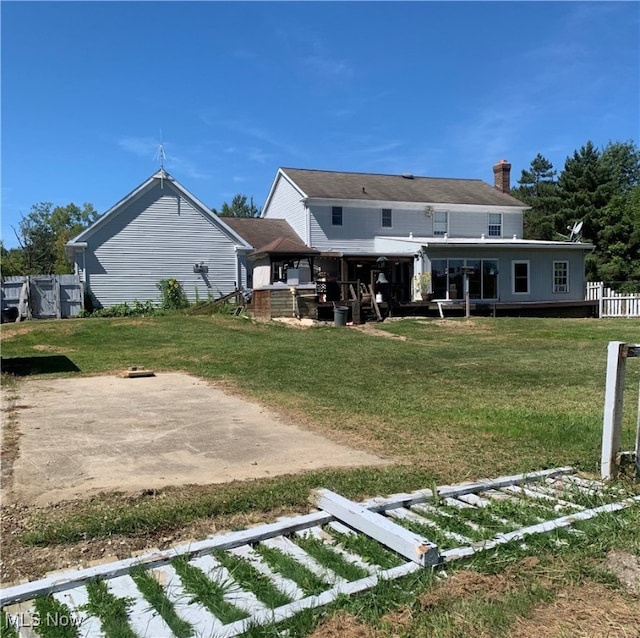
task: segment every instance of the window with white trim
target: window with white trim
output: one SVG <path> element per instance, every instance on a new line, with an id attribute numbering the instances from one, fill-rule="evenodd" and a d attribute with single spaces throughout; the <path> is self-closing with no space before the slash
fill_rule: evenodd
<path id="1" fill-rule="evenodd" d="M 433 236 L 445 236 L 448 232 L 448 211 L 435 211 L 433 214 Z"/>
<path id="2" fill-rule="evenodd" d="M 530 290 L 529 273 L 529 261 L 512 261 L 512 274 L 513 294 L 529 294 Z"/>
<path id="3" fill-rule="evenodd" d="M 332 206 L 332 226 L 343 226 L 343 210 L 341 206 Z"/>
<path id="4" fill-rule="evenodd" d="M 392 226 L 392 209 L 382 209 L 382 216 L 381 223 L 382 227 L 387 228 L 391 228 Z"/>
<path id="5" fill-rule="evenodd" d="M 502 237 L 502 213 L 488 213 L 488 237 Z"/>
<path id="6" fill-rule="evenodd" d="M 567 261 L 553 261 L 553 293 L 569 293 L 568 280 L 568 272 L 569 266 Z"/>

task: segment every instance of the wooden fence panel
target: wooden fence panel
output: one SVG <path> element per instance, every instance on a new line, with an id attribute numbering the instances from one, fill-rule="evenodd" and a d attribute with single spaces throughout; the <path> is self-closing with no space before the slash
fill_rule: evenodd
<path id="1" fill-rule="evenodd" d="M 1 286 L 2 304 L 3 308 L 15 307 L 19 309 L 21 318 L 62 318 L 77 317 L 84 304 L 83 284 L 77 275 L 68 274 L 66 275 L 45 275 L 13 276 L 4 278 Z"/>

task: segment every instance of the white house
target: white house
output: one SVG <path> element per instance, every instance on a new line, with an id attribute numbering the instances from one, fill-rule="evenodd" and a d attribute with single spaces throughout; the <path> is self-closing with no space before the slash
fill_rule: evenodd
<path id="1" fill-rule="evenodd" d="M 495 186 L 479 180 L 419 177 L 412 175 L 387 175 L 284 168 L 278 170 L 262 212 L 263 218 L 286 220 L 306 245 L 320 252 L 314 266 L 344 283 L 357 281 L 374 285 L 379 281 L 388 282 L 383 291 L 390 301 L 401 303 L 419 302 L 427 297 L 461 299 L 467 277 L 470 297 L 476 304 L 562 304 L 585 303 L 584 258 L 594 246 L 576 241 L 535 241 L 523 239 L 523 215 L 527 207 L 509 194 L 511 165 L 503 160 L 494 166 Z M 347 298 L 344 285 L 342 298 Z"/>
<path id="2" fill-rule="evenodd" d="M 158 281 L 177 278 L 190 300 L 220 297 L 238 289 L 262 290 L 270 305 L 280 295 L 289 309 L 289 286 L 295 286 L 307 305 L 316 293 L 316 281 L 323 281 L 319 303 L 350 299 L 354 287 L 370 293 L 372 286 L 390 305 L 419 304 L 434 298 L 461 300 L 466 287 L 475 306 L 585 305 L 584 258 L 594 246 L 576 241 L 534 241 L 522 239 L 524 204 L 509 194 L 510 165 L 503 160 L 494 166 L 495 186 L 473 179 L 453 179 L 279 168 L 259 218 L 220 218 L 161 168 L 66 245 L 67 255 L 97 306 L 108 306 L 123 302 L 159 300 Z"/>

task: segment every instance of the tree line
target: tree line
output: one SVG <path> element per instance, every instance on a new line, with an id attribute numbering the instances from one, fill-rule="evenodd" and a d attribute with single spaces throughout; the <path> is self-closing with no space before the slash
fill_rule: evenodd
<path id="1" fill-rule="evenodd" d="M 601 281 L 620 291 L 640 291 L 640 150 L 634 142 L 610 142 L 601 150 L 589 141 L 565 160 L 564 168 L 558 173 L 548 159 L 538 153 L 527 170 L 523 170 L 517 186 L 511 189 L 511 194 L 532 208 L 524 215 L 524 236 L 529 239 L 556 240 L 567 238 L 575 224 L 581 222 L 581 240 L 594 243 L 595 251 L 586 258 L 587 278 L 592 281 Z"/>

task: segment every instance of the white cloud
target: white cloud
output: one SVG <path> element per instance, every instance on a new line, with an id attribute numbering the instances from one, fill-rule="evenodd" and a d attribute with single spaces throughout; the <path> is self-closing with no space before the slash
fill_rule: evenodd
<path id="1" fill-rule="evenodd" d="M 149 137 L 122 137 L 116 143 L 125 151 L 141 157 L 148 157 L 152 158 L 157 154 L 160 144 L 156 139 Z"/>

